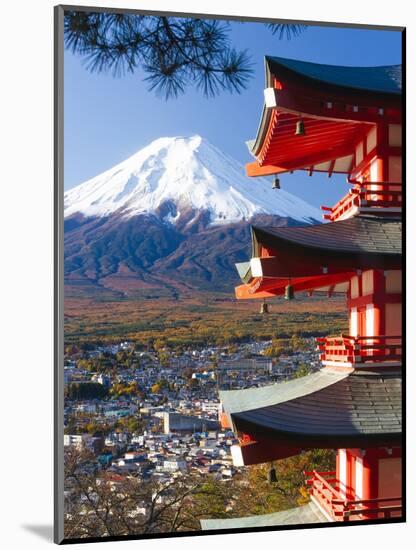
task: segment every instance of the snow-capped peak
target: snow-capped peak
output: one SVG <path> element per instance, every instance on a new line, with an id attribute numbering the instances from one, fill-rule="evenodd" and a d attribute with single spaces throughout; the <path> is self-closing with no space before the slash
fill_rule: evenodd
<path id="1" fill-rule="evenodd" d="M 178 220 L 182 211 L 192 209 L 209 211 L 211 224 L 221 224 L 247 220 L 258 214 L 268 214 L 291 218 L 304 222 L 321 219 L 319 210 L 300 199 L 283 190 L 276 191 L 271 188 L 270 181 L 263 178 L 252 179 L 245 176 L 243 166 L 201 137 L 196 135 L 191 137 L 168 137 L 157 139 L 127 159 L 101 174 L 81 184 L 65 193 L 65 217 L 78 212 L 88 217 L 96 216 L 101 217 L 117 212 L 126 217 L 144 213 L 154 213 L 166 202 L 175 204 L 177 212 L 166 215 L 165 220 L 174 223 Z"/>

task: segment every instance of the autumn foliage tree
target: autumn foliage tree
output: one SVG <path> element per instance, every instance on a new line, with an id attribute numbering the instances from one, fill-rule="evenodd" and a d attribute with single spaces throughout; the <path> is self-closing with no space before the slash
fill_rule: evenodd
<path id="1" fill-rule="evenodd" d="M 200 530 L 200 519 L 241 517 L 275 512 L 305 503 L 309 498 L 304 489 L 304 470 L 330 470 L 334 469 L 335 453 L 331 450 L 319 450 L 311 451 L 274 463 L 278 480 L 271 484 L 268 475 L 271 464 L 265 464 L 247 468 L 226 483 L 212 476 L 207 477 L 191 472 L 165 483 L 153 480 L 146 482 L 135 476 L 122 476 L 106 471 L 97 470 L 93 455 L 87 451 L 68 448 L 65 455 L 65 533 L 67 538 L 99 537 Z"/>
<path id="2" fill-rule="evenodd" d="M 112 385 L 110 392 L 111 395 L 117 398 L 122 396 L 129 397 L 143 397 L 143 392 L 135 380 L 134 380 L 130 382 L 118 382 Z"/>
<path id="3" fill-rule="evenodd" d="M 227 503 L 226 488 L 214 480 L 205 483 L 199 475 L 188 474 L 164 483 L 156 481 L 143 482 L 138 477 L 117 475 L 107 471 L 96 471 L 94 464 L 93 455 L 87 451 L 80 451 L 74 448 L 68 448 L 65 457 L 65 538 L 76 538 L 101 537 L 200 530 L 200 518 L 206 516 L 223 517 Z"/>
<path id="4" fill-rule="evenodd" d="M 335 452 L 331 450 L 312 450 L 295 456 L 269 463 L 249 467 L 243 477 L 243 482 L 235 485 L 235 501 L 232 514 L 235 517 L 272 513 L 305 504 L 309 499 L 305 484 L 304 472 L 316 469 L 320 471 L 329 471 L 335 468 Z M 269 480 L 269 472 L 272 465 L 275 469 L 277 481 L 272 483 Z"/>

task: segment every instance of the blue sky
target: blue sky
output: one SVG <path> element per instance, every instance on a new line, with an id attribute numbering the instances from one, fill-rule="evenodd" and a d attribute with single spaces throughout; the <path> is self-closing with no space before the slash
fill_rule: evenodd
<path id="1" fill-rule="evenodd" d="M 297 38 L 279 40 L 261 23 L 231 23 L 230 42 L 238 49 L 248 49 L 254 64 L 254 73 L 247 89 L 241 95 L 225 92 L 213 99 L 207 99 L 191 88 L 180 98 L 166 101 L 148 90 L 139 71 L 116 79 L 110 73 L 92 74 L 83 67 L 81 57 L 65 52 L 64 108 L 65 142 L 65 189 L 71 188 L 120 162 L 153 140 L 163 136 L 185 136 L 199 134 L 244 164 L 252 160 L 244 142 L 255 137 L 262 107 L 264 82 L 264 55 L 274 55 L 314 62 L 343 65 L 385 65 L 401 63 L 401 32 L 311 26 Z M 314 174 L 311 178 L 301 171 L 281 176 L 282 187 L 317 206 L 334 203 L 348 187 L 342 175 L 328 179 L 326 175 Z"/>

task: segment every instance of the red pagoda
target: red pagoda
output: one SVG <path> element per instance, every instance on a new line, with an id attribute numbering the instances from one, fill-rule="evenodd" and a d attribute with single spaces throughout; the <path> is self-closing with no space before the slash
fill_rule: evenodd
<path id="1" fill-rule="evenodd" d="M 220 392 L 223 409 L 223 423 L 234 430 L 241 444 L 232 449 L 235 465 L 250 465 L 282 459 L 310 449 L 337 448 L 336 472 L 306 472 L 306 481 L 311 497 L 309 505 L 269 515 L 227 520 L 204 520 L 201 527 L 208 529 L 393 518 L 402 517 L 402 441 L 401 426 L 402 304 L 401 221 L 402 191 L 402 121 L 401 66 L 363 67 L 340 67 L 267 56 L 265 100 L 257 137 L 247 144 L 255 160 L 246 166 L 248 176 L 276 175 L 295 170 L 344 174 L 351 185 L 349 193 L 332 207 L 323 207 L 326 223 L 297 227 L 252 227 L 252 259 L 236 266 L 244 283 L 236 288 L 237 299 L 264 299 L 283 295 L 290 299 L 299 292 L 345 293 L 349 317 L 349 333 L 330 338 L 317 338 L 323 368 L 315 374 L 266 387 Z"/>

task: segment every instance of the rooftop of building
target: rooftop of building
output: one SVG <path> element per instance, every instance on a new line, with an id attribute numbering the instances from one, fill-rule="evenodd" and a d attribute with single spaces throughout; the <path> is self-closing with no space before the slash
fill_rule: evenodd
<path id="1" fill-rule="evenodd" d="M 400 369 L 355 370 L 350 368 L 338 369 L 324 368 L 318 372 L 295 380 L 274 384 L 267 387 L 244 390 L 223 391 L 220 395 L 224 410 L 231 418 L 234 429 L 238 432 L 261 438 L 273 438 L 290 447 L 315 448 L 337 447 L 341 446 L 352 447 L 401 444 L 401 406 L 402 402 Z"/>
<path id="2" fill-rule="evenodd" d="M 268 527 L 290 525 L 297 525 L 315 523 L 324 523 L 329 521 L 326 517 L 313 502 L 309 502 L 308 504 L 287 510 L 269 514 L 251 516 L 239 518 L 201 520 L 201 526 L 202 530 L 242 529 L 246 528 L 251 529 L 259 527 Z"/>
<path id="3" fill-rule="evenodd" d="M 266 70 L 272 74 L 278 72 L 282 67 L 306 78 L 333 85 L 349 88 L 381 93 L 394 94 L 401 94 L 402 90 L 402 65 L 374 66 L 344 66 L 313 63 L 295 59 L 290 59 L 273 56 L 266 56 L 265 60 L 266 64 Z"/>
<path id="4" fill-rule="evenodd" d="M 382 218 L 361 215 L 344 220 L 323 224 L 310 225 L 302 227 L 263 227 L 253 226 L 253 251 L 255 255 L 259 243 L 265 243 L 271 246 L 280 244 L 284 241 L 310 248 L 329 250 L 334 250 L 340 253 L 369 254 L 377 254 L 400 255 L 402 250 L 402 220 Z"/>

